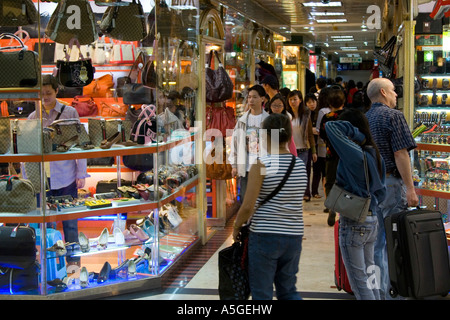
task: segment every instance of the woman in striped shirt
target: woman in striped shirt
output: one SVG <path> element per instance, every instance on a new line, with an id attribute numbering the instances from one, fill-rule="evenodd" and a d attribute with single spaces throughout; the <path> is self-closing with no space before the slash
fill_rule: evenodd
<path id="1" fill-rule="evenodd" d="M 307 183 L 306 167 L 300 159 L 292 156 L 287 147 L 292 135 L 292 130 L 289 118 L 282 114 L 273 113 L 263 121 L 262 127 L 267 133 L 267 155 L 259 158 L 251 168 L 249 174 L 249 182 L 251 181 L 252 188 L 248 188 L 244 201 L 237 214 L 233 235 L 235 241 L 242 226 L 251 218 L 248 251 L 248 262 L 250 286 L 253 300 L 269 300 L 273 298 L 273 285 L 275 284 L 277 299 L 301 299 L 296 289 L 296 275 L 298 271 L 302 240 L 304 229 L 302 209 L 302 198 L 297 195 L 304 193 Z M 292 163 L 293 167 L 285 183 L 281 188 L 269 201 L 263 202 L 280 184 Z"/>

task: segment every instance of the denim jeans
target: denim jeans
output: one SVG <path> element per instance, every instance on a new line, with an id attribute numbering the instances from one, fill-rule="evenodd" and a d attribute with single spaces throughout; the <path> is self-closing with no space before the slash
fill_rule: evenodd
<path id="1" fill-rule="evenodd" d="M 407 207 L 406 192 L 406 188 L 403 183 L 402 179 L 394 177 L 391 175 L 386 175 L 386 197 L 378 206 L 377 214 L 379 225 L 377 239 L 375 245 L 375 263 L 380 269 L 380 299 L 384 300 L 391 299 L 389 294 L 390 286 L 386 241 L 385 229 L 384 224 L 384 219 L 388 216 L 406 209 Z"/>
<path id="2" fill-rule="evenodd" d="M 249 262 L 249 279 L 252 297 L 253 300 L 272 300 L 273 296 L 273 286 L 275 283 L 276 295 L 278 300 L 302 300 L 296 289 L 296 275 L 299 269 L 299 263 L 302 244 L 302 236 L 283 235 L 251 232 L 249 238 L 248 252 Z"/>
<path id="3" fill-rule="evenodd" d="M 366 217 L 366 222 L 360 223 L 341 216 L 339 220 L 339 243 L 343 260 L 347 273 L 348 278 L 353 292 L 357 300 L 380 300 L 379 294 L 378 273 L 374 265 L 374 250 L 377 233 L 377 229 L 378 221 L 376 215 Z"/>

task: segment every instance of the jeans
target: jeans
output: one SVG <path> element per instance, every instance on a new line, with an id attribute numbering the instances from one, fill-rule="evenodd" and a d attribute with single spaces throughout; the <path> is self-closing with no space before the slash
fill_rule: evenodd
<path id="1" fill-rule="evenodd" d="M 386 197 L 378 206 L 377 214 L 379 226 L 377 239 L 375 245 L 375 263 L 380 269 L 380 299 L 384 300 L 392 298 L 389 296 L 390 285 L 387 251 L 386 244 L 386 239 L 384 223 L 384 219 L 388 216 L 406 209 L 407 208 L 406 189 L 401 178 L 397 178 L 390 175 L 386 175 Z"/>
<path id="2" fill-rule="evenodd" d="M 251 292 L 253 300 L 272 300 L 273 296 L 273 286 L 275 283 L 276 295 L 278 300 L 302 300 L 296 289 L 296 275 L 299 269 L 299 263 L 302 244 L 302 236 L 298 236 L 251 232 L 249 237 L 248 254 L 249 279 Z"/>
<path id="3" fill-rule="evenodd" d="M 300 153 L 300 149 L 297 149 L 297 155 L 304 163 L 306 168 L 307 178 L 307 185 L 305 191 L 304 196 L 309 197 L 311 197 L 310 186 L 311 167 L 312 157 L 311 149 L 305 150 L 307 151 L 301 151 Z"/>
<path id="4" fill-rule="evenodd" d="M 246 175 L 240 177 L 240 185 L 239 194 L 240 202 L 243 203 L 245 195 L 246 190 L 247 188 L 248 176 L 248 172 L 246 172 Z"/>
<path id="5" fill-rule="evenodd" d="M 367 216 L 365 223 L 359 223 L 341 216 L 339 220 L 339 243 L 343 260 L 347 273 L 348 278 L 353 292 L 357 300 L 380 300 L 379 294 L 378 273 L 374 261 L 374 250 L 377 233 L 377 227 L 378 223 L 377 216 Z"/>

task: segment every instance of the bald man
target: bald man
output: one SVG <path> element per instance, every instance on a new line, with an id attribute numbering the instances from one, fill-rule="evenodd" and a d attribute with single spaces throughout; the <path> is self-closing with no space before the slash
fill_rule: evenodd
<path id="1" fill-rule="evenodd" d="M 375 263 L 380 269 L 380 297 L 383 299 L 389 299 L 390 280 L 389 279 L 384 222 L 384 219 L 391 214 L 405 210 L 408 206 L 413 207 L 417 206 L 419 201 L 414 188 L 409 151 L 417 147 L 402 111 L 395 110 L 397 95 L 394 90 L 394 85 L 389 79 L 383 78 L 376 78 L 369 83 L 367 90 L 367 94 L 372 103 L 370 110 L 366 114 L 373 137 L 385 162 L 386 168 L 386 197 L 383 202 L 379 203 L 377 213 L 379 224 L 377 241 L 375 247 Z"/>

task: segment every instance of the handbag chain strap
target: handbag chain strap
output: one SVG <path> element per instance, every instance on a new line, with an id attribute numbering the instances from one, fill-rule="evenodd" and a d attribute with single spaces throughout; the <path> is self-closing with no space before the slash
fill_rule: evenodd
<path id="1" fill-rule="evenodd" d="M 364 166 L 366 182 L 366 187 L 369 195 L 370 197 L 369 181 L 368 170 L 366 154 L 364 150 L 363 149 L 363 154 Z"/>

